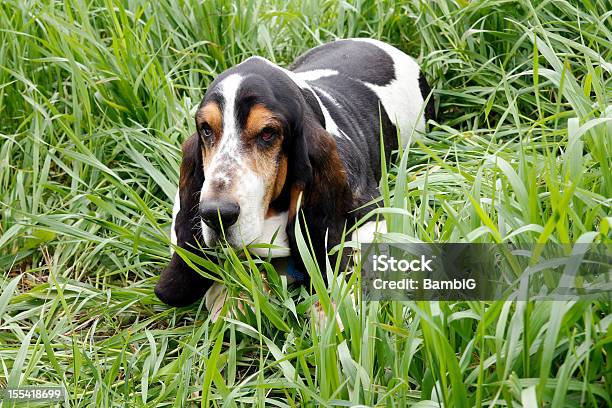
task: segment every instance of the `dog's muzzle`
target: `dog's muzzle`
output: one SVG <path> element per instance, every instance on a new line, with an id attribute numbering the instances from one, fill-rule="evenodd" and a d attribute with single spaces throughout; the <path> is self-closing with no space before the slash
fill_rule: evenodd
<path id="1" fill-rule="evenodd" d="M 240 207 L 236 202 L 230 201 L 213 200 L 209 201 L 202 201 L 199 205 L 199 213 L 204 223 L 218 234 L 220 234 L 236 223 L 240 214 Z"/>

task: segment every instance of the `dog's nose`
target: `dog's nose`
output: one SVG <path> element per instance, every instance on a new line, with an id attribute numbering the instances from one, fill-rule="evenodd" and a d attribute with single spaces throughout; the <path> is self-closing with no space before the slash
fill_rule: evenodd
<path id="1" fill-rule="evenodd" d="M 217 232 L 221 232 L 222 228 L 226 229 L 236 222 L 240 213 L 240 207 L 236 202 L 228 201 L 205 201 L 199 203 L 199 212 L 201 217 L 205 224 Z"/>

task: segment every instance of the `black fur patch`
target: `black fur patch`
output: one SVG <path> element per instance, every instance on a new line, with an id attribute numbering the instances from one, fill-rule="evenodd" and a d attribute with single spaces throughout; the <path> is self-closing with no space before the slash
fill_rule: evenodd
<path id="1" fill-rule="evenodd" d="M 197 211 L 199 200 L 200 190 L 204 181 L 203 165 L 201 159 L 199 136 L 195 133 L 183 144 L 183 159 L 181 165 L 179 187 L 180 210 L 175 219 L 175 231 L 177 235 L 177 245 L 203 258 L 202 252 L 198 248 L 198 242 L 202 242 L 200 228 L 200 219 Z M 194 270 L 175 252 L 172 256 L 170 263 L 162 272 L 159 280 L 155 287 L 155 293 L 160 300 L 167 304 L 174 306 L 186 306 L 200 299 L 213 282 L 201 276 Z"/>
<path id="2" fill-rule="evenodd" d="M 385 51 L 374 45 L 363 41 L 341 40 L 319 46 L 312 49 L 299 57 L 290 68 L 293 72 L 302 72 L 320 69 L 326 69 L 338 71 L 344 76 L 382 86 L 389 84 L 395 77 L 393 60 Z"/>
<path id="3" fill-rule="evenodd" d="M 430 93 L 431 89 L 427 81 L 422 72 L 421 71 L 419 78 L 419 87 L 422 95 L 425 100 Z M 431 95 L 425 109 L 424 113 L 426 120 L 435 120 L 435 113 L 434 100 L 433 95 Z"/>

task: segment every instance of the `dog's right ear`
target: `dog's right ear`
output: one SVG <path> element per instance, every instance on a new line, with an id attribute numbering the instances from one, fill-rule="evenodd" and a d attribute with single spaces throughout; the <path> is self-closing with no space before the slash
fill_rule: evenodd
<path id="1" fill-rule="evenodd" d="M 201 235 L 200 218 L 198 214 L 198 206 L 200 198 L 200 192 L 204 182 L 204 175 L 200 139 L 197 133 L 189 138 L 183 145 L 178 192 L 173 212 L 172 232 L 173 244 L 203 258 L 203 253 L 199 250 L 198 242 L 202 242 Z M 213 282 L 203 277 L 191 268 L 181 257 L 178 253 L 174 252 L 169 264 L 162 272 L 159 280 L 155 287 L 155 293 L 160 300 L 171 306 L 186 306 L 200 299 Z"/>
<path id="2" fill-rule="evenodd" d="M 313 244 L 315 256 L 321 271 L 325 271 L 326 259 L 328 250 L 340 242 L 349 217 L 349 210 L 354 207 L 352 191 L 349 186 L 345 167 L 340 157 L 335 139 L 323 126 L 320 117 L 311 111 L 307 112 L 294 135 L 294 145 L 290 158 L 290 178 L 288 182 L 291 187 L 286 231 L 293 261 L 297 271 L 306 271 L 300 256 L 295 235 L 295 226 L 298 221 L 304 233 L 308 227 L 308 234 Z M 299 200 L 303 217 L 300 217 L 297 204 Z M 322 278 L 327 279 L 324 272 Z"/>

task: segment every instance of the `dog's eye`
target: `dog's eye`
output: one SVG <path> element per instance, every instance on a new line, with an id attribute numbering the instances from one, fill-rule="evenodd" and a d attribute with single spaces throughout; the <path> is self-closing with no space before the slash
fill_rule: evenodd
<path id="1" fill-rule="evenodd" d="M 209 124 L 204 124 L 201 129 L 201 133 L 203 138 L 206 139 L 210 139 L 213 135 L 213 131 Z"/>
<path id="2" fill-rule="evenodd" d="M 259 138 L 262 142 L 267 143 L 269 143 L 275 139 L 277 135 L 277 133 L 275 129 L 269 127 L 265 127 L 260 133 Z"/>

